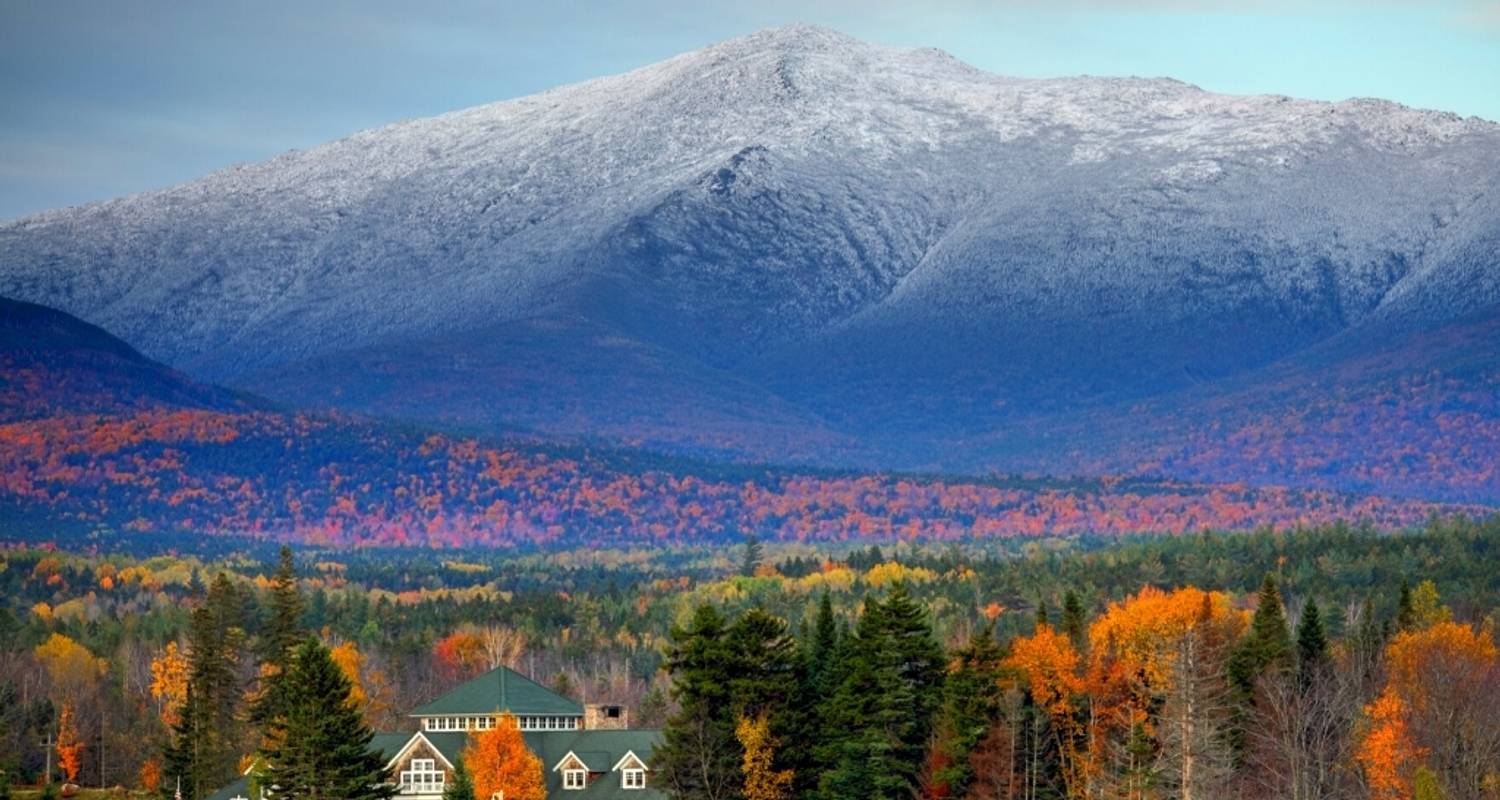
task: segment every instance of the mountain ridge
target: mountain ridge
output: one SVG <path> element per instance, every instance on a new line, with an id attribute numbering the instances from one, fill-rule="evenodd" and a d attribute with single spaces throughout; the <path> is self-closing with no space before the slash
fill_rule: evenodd
<path id="1" fill-rule="evenodd" d="M 1418 335 L 1499 303 L 1500 125 L 1368 99 L 1326 103 L 1273 96 L 1225 97 L 1168 79 L 1018 79 L 986 74 L 937 51 L 885 48 L 800 25 L 731 40 L 626 73 L 423 120 L 408 120 L 150 195 L 0 225 L 0 292 L 57 305 L 106 326 L 189 373 L 291 402 L 500 430 L 516 425 L 565 436 L 593 433 L 701 455 L 767 456 L 897 467 L 926 461 L 935 441 L 991 438 L 1021 421 L 1181 393 L 1266 368 L 1363 329 Z M 538 334 L 536 320 L 566 321 L 564 334 Z M 506 359 L 536 363 L 528 376 L 502 370 Z M 455 368 L 436 370 L 422 352 L 443 352 Z M 938 465 L 993 463 L 999 456 Z"/>

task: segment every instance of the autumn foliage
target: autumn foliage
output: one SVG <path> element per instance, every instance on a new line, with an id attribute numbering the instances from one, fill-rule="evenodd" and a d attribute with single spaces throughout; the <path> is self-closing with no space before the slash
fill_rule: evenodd
<path id="1" fill-rule="evenodd" d="M 1433 511 L 1479 510 L 1416 501 L 1242 485 L 1204 485 L 1142 480 L 1054 481 L 927 480 L 879 475 L 815 475 L 783 470 L 625 469 L 588 456 L 560 455 L 534 445 L 504 446 L 395 429 L 337 416 L 154 410 L 121 417 L 63 416 L 0 425 L 0 505 L 75 523 L 105 523 L 136 532 L 186 531 L 283 537 L 314 544 L 364 544 L 429 546 L 696 542 L 754 529 L 781 540 L 1001 537 L 1069 533 L 1105 534 L 1292 525 L 1360 516 L 1388 525 L 1420 522 Z"/>
<path id="2" fill-rule="evenodd" d="M 56 749 L 58 756 L 58 763 L 68 782 L 75 782 L 79 772 L 84 745 L 78 729 L 73 703 L 65 703 L 59 716 Z"/>
<path id="3" fill-rule="evenodd" d="M 497 716 L 492 729 L 474 735 L 461 756 L 472 777 L 476 798 L 489 798 L 502 791 L 506 800 L 545 800 L 546 794 L 543 778 L 543 766 L 539 758 L 527 748 L 515 718 L 507 713 Z"/>

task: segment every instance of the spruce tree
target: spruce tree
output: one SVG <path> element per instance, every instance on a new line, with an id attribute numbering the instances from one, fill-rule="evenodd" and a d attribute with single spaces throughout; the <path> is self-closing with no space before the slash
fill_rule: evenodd
<path id="1" fill-rule="evenodd" d="M 1229 736 L 1237 760 L 1243 760 L 1247 738 L 1245 727 L 1255 698 L 1256 683 L 1267 673 L 1288 672 L 1294 668 L 1291 639 L 1274 575 L 1267 573 L 1258 594 L 1258 604 L 1248 632 L 1238 647 L 1232 652 L 1227 665 L 1227 671 L 1235 699 L 1234 716 Z"/>
<path id="2" fill-rule="evenodd" d="M 807 674 L 815 695 L 821 699 L 831 693 L 831 687 L 828 680 L 831 664 L 838 642 L 838 630 L 832 607 L 830 593 L 825 589 L 821 596 L 818 611 L 813 628 L 811 641 L 806 648 L 808 659 Z"/>
<path id="3" fill-rule="evenodd" d="M 1048 606 L 1045 600 L 1039 598 L 1035 616 L 1035 627 L 1050 626 L 1050 615 Z"/>
<path id="4" fill-rule="evenodd" d="M 947 758 L 947 767 L 937 777 L 947 789 L 949 796 L 962 797 L 966 795 L 974 775 L 969 756 L 977 749 L 982 739 L 999 718 L 1002 700 L 1001 677 L 1005 652 L 996 641 L 990 628 L 986 627 L 965 646 L 955 653 L 956 666 L 948 675 L 944 683 L 944 699 L 941 716 L 944 723 L 939 744 Z"/>
<path id="5" fill-rule="evenodd" d="M 242 690 L 237 674 L 244 637 L 244 598 L 221 572 L 211 585 L 203 602 L 191 612 L 189 619 L 188 678 L 186 695 L 180 717 L 164 753 L 166 772 L 162 790 L 168 794 L 176 791 L 176 781 L 181 778 L 184 800 L 194 800 L 205 796 L 235 778 L 241 729 L 239 715 Z"/>
<path id="6" fill-rule="evenodd" d="M 1061 630 L 1071 641 L 1075 649 L 1082 653 L 1085 648 L 1085 632 L 1086 620 L 1084 608 L 1079 596 L 1070 588 L 1065 594 L 1061 622 Z"/>
<path id="7" fill-rule="evenodd" d="M 302 626 L 304 603 L 296 584 L 297 578 L 292 550 L 284 545 L 281 549 L 278 567 L 272 578 L 269 591 L 269 618 L 264 622 L 259 650 L 264 680 L 259 698 L 251 712 L 252 720 L 264 725 L 281 712 L 281 689 L 285 684 L 275 680 L 275 676 L 285 673 L 289 667 L 293 652 L 306 636 Z"/>
<path id="8" fill-rule="evenodd" d="M 763 555 L 762 545 L 757 537 L 753 533 L 747 535 L 744 542 L 743 558 L 740 573 L 746 577 L 753 577 L 761 563 Z"/>
<path id="9" fill-rule="evenodd" d="M 1321 613 L 1314 599 L 1309 598 L 1297 628 L 1297 669 L 1300 685 L 1306 689 L 1319 677 L 1329 664 L 1329 644 L 1321 619 Z"/>
<path id="10" fill-rule="evenodd" d="M 1397 631 L 1410 631 L 1416 627 L 1416 613 L 1413 601 L 1411 588 L 1408 581 L 1403 578 L 1399 590 L 1396 623 Z"/>
<path id="11" fill-rule="evenodd" d="M 261 780 L 269 800 L 387 800 L 397 794 L 384 769 L 385 759 L 370 747 L 374 735 L 350 701 L 351 685 L 324 645 L 310 639 L 295 650 L 288 671 L 275 679 L 282 684 L 284 704 L 276 717 L 270 720 L 266 746 L 261 753 L 264 769 Z"/>
<path id="12" fill-rule="evenodd" d="M 666 665 L 673 678 L 672 693 L 680 708 L 670 716 L 663 734 L 663 745 L 656 750 L 653 767 L 659 772 L 662 786 L 678 800 L 730 800 L 740 793 L 741 748 L 735 736 L 732 699 L 730 685 L 733 657 L 726 640 L 727 627 L 723 618 L 711 605 L 700 605 L 687 628 L 672 627 Z"/>
<path id="13" fill-rule="evenodd" d="M 941 702 L 944 670 L 943 657 L 923 608 L 911 598 L 904 583 L 895 584 L 883 601 L 869 601 L 848 644 L 847 670 L 825 713 L 831 739 L 819 748 L 819 760 L 833 768 L 820 777 L 819 795 L 827 800 L 854 800 L 856 791 L 873 792 L 863 797 L 905 797 L 915 791 L 921 763 L 934 731 L 935 714 Z"/>
<path id="14" fill-rule="evenodd" d="M 472 778 L 463 759 L 459 757 L 455 766 L 453 780 L 445 785 L 443 796 L 443 800 L 476 800 Z"/>

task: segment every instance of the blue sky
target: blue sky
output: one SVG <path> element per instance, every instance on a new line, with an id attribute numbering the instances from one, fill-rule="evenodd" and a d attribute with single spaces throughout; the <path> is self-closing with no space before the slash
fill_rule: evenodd
<path id="1" fill-rule="evenodd" d="M 986 70 L 1018 76 L 1099 75 L 1171 76 L 1218 92 L 1279 94 L 1331 100 L 1368 95 L 1500 121 L 1500 0 L 990 0 L 741 2 L 641 0 L 630 2 L 401 2 L 378 0 L 161 2 L 157 0 L 0 0 L 0 219 L 171 185 L 234 163 L 254 161 L 382 124 L 527 94 L 555 85 L 633 68 L 725 38 L 791 22 L 819 23 L 874 42 L 941 48 Z"/>

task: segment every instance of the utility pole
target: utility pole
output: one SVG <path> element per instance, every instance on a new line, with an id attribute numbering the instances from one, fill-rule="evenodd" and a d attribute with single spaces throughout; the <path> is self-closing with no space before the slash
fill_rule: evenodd
<path id="1" fill-rule="evenodd" d="M 54 744 L 52 734 L 49 732 L 44 742 L 43 741 L 46 757 L 46 765 L 44 775 L 44 784 L 51 784 L 51 759 Z"/>

